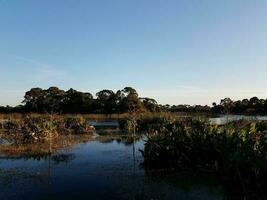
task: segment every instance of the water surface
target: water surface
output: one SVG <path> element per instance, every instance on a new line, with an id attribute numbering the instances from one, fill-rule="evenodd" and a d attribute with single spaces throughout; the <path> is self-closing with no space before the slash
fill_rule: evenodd
<path id="1" fill-rule="evenodd" d="M 3 200 L 23 199 L 28 200 L 43 199 L 204 199 L 222 199 L 222 191 L 220 186 L 212 179 L 191 174 L 184 174 L 175 172 L 161 171 L 147 172 L 140 165 L 143 160 L 141 154 L 137 149 L 142 149 L 144 143 L 143 139 L 133 142 L 132 138 L 117 136 L 99 136 L 101 137 L 86 139 L 76 139 L 70 142 L 64 139 L 60 145 L 52 144 L 53 151 L 52 155 L 46 153 L 47 146 L 16 147 L 16 148 L 0 145 L 0 199 Z M 37 154 L 40 149 L 41 153 Z"/>
<path id="2" fill-rule="evenodd" d="M 267 120 L 267 116 L 256 116 L 240 115 L 218 115 L 220 116 L 211 117 L 210 120 L 212 123 L 218 124 L 221 125 L 219 124 L 224 124 L 228 122 L 241 120 L 256 121 L 265 121 Z"/>

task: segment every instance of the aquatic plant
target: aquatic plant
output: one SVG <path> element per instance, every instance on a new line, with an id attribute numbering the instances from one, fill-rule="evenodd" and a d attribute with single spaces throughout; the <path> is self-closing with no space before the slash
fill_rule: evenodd
<path id="1" fill-rule="evenodd" d="M 185 170 L 202 171 L 214 173 L 220 177 L 222 181 L 227 182 L 226 187 L 230 183 L 235 184 L 235 191 L 230 187 L 228 188 L 231 192 L 241 191 L 245 198 L 252 198 L 255 196 L 260 196 L 264 194 L 265 181 L 267 177 L 267 125 L 263 122 L 251 122 L 243 121 L 233 122 L 223 125 L 214 125 L 206 121 L 187 119 L 172 121 L 167 123 L 159 130 L 149 135 L 145 145 L 144 151 L 141 151 L 144 157 L 144 165 L 146 169 L 161 168 L 172 168 Z"/>
<path id="2" fill-rule="evenodd" d="M 67 117 L 65 118 L 64 119 L 64 125 L 65 131 L 68 131 L 69 133 L 76 134 L 92 133 L 95 130 L 93 126 L 89 125 L 87 121 L 82 117 Z"/>
<path id="3" fill-rule="evenodd" d="M 176 120 L 181 119 L 183 118 L 180 116 L 169 115 L 165 113 L 155 115 L 153 114 L 149 114 L 145 113 L 147 114 L 141 114 L 136 117 L 135 124 L 131 121 L 134 121 L 129 118 L 127 118 L 119 120 L 119 127 L 122 131 L 129 132 L 133 132 L 134 126 L 135 125 L 136 127 L 136 131 L 139 133 L 144 133 L 151 134 L 155 132 L 162 132 L 168 124 L 172 123 Z"/>
<path id="4" fill-rule="evenodd" d="M 4 129 L 7 130 L 7 135 L 9 138 L 13 138 L 16 142 L 29 143 L 42 142 L 49 139 L 56 137 L 59 135 L 74 134 L 91 134 L 95 131 L 94 127 L 89 125 L 86 120 L 80 117 L 69 117 L 65 118 L 60 116 L 51 116 L 53 115 L 44 117 L 46 116 L 40 117 L 42 116 L 34 117 L 26 116 L 18 120 L 9 120 L 4 123 Z"/>
<path id="5" fill-rule="evenodd" d="M 120 121 L 119 119 L 119 129 L 125 132 L 129 132 L 127 133 L 131 132 L 131 131 L 133 128 L 131 123 L 130 120 L 125 119 L 121 119 Z"/>

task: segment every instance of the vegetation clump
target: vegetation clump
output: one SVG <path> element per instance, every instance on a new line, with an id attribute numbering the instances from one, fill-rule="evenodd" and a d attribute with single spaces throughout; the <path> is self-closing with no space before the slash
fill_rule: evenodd
<path id="1" fill-rule="evenodd" d="M 153 134 L 154 133 L 161 132 L 165 131 L 167 125 L 171 124 L 176 120 L 183 118 L 181 117 L 175 117 L 172 115 L 167 115 L 166 113 L 162 114 L 152 115 L 154 114 L 139 114 L 134 121 L 131 117 L 128 117 L 124 119 L 120 119 L 119 122 L 119 126 L 120 130 L 127 132 L 132 132 L 135 125 L 137 133 Z"/>
<path id="2" fill-rule="evenodd" d="M 144 157 L 144 165 L 146 169 L 159 168 L 171 168 L 187 170 L 191 169 L 195 171 L 202 171 L 214 173 L 228 184 L 235 185 L 234 189 L 229 187 L 228 190 L 231 190 L 231 193 L 242 193 L 246 199 L 265 196 L 264 191 L 266 191 L 265 181 L 267 177 L 267 126 L 265 122 L 251 122 L 243 121 L 233 122 L 223 125 L 214 125 L 205 121 L 189 119 L 185 119 L 167 122 L 164 128 L 160 127 L 160 130 L 149 135 L 142 153 Z"/>
<path id="3" fill-rule="evenodd" d="M 3 125 L 4 129 L 9 133 L 5 135 L 10 138 L 13 139 L 17 142 L 26 143 L 31 143 L 42 142 L 58 136 L 58 135 L 75 134 L 90 134 L 94 133 L 95 129 L 86 122 L 87 121 L 80 117 L 70 117 L 64 118 L 59 116 L 41 117 L 33 117 L 27 116 L 23 118 L 18 120 L 7 120 Z"/>
<path id="4" fill-rule="evenodd" d="M 79 134 L 90 133 L 94 131 L 94 127 L 89 125 L 85 119 L 81 117 L 66 117 L 68 118 L 64 118 L 64 122 L 63 123 L 64 127 L 64 131 L 68 132 L 72 134 Z"/>

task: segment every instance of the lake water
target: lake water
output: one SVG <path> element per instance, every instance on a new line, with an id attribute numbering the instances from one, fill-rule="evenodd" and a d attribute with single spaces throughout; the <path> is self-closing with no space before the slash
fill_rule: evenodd
<path id="1" fill-rule="evenodd" d="M 240 120 L 244 119 L 245 120 L 252 120 L 261 121 L 265 121 L 267 120 L 267 116 L 255 116 L 239 115 L 222 115 L 218 116 L 210 118 L 210 121 L 213 123 L 217 124 L 221 125 L 219 124 L 224 124 L 228 122 Z"/>
<path id="2" fill-rule="evenodd" d="M 119 126 L 119 125 L 118 121 L 111 120 L 109 121 L 97 121 L 89 120 L 88 123 L 93 126 L 97 128 L 97 127 L 104 128 L 109 127 L 118 128 Z"/>
<path id="3" fill-rule="evenodd" d="M 143 199 L 223 199 L 221 186 L 212 179 L 204 176 L 197 176 L 193 174 L 184 174 L 175 172 L 161 171 L 145 171 L 140 165 L 143 159 L 138 149 L 143 149 L 144 139 L 133 142 L 133 139 L 123 136 L 101 136 L 94 138 L 79 139 L 75 138 L 70 141 L 62 139 L 60 145 L 53 146 L 54 152 L 50 155 L 44 152 L 47 146 L 40 146 L 20 147 L 4 146 L 0 142 L 0 200 L 24 199 L 26 200 L 47 199 Z"/>
<path id="4" fill-rule="evenodd" d="M 143 159 L 139 149 L 143 149 L 144 141 L 144 137 L 134 140 L 130 137 L 116 134 L 112 136 L 103 135 L 98 137 L 84 136 L 73 136 L 60 138 L 52 143 L 52 154 L 48 153 L 51 144 L 17 146 L 13 146 L 9 141 L 0 139 L 0 200 L 11 200 L 20 199 L 24 200 L 47 199 L 138 199 L 212 199 L 224 199 L 223 188 L 215 179 L 203 175 L 170 171 L 146 171 L 141 165 Z M 267 120 L 267 116 L 222 115 L 210 118 L 211 123 L 222 124 L 229 122 L 242 119 L 251 120 Z M 89 123 L 93 125 L 97 128 L 118 128 L 118 121 L 90 121 Z"/>

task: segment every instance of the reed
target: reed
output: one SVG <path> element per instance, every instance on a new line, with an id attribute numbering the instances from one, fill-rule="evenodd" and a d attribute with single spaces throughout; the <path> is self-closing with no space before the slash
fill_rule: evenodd
<path id="1" fill-rule="evenodd" d="M 180 170 L 186 170 L 199 171 L 216 174 L 225 184 L 229 191 L 234 192 L 232 188 L 228 184 L 234 185 L 235 190 L 244 195 L 242 198 L 250 199 L 256 196 L 260 198 L 267 194 L 263 194 L 266 190 L 265 181 L 267 177 L 267 122 L 253 122 L 243 121 L 233 122 L 223 125 L 215 125 L 204 120 L 186 119 L 179 120 L 162 120 L 157 127 L 152 127 L 155 129 L 148 129 L 150 133 L 146 142 L 144 150 L 142 152 L 144 159 L 144 167 L 149 170 L 152 169 L 174 168 Z"/>

